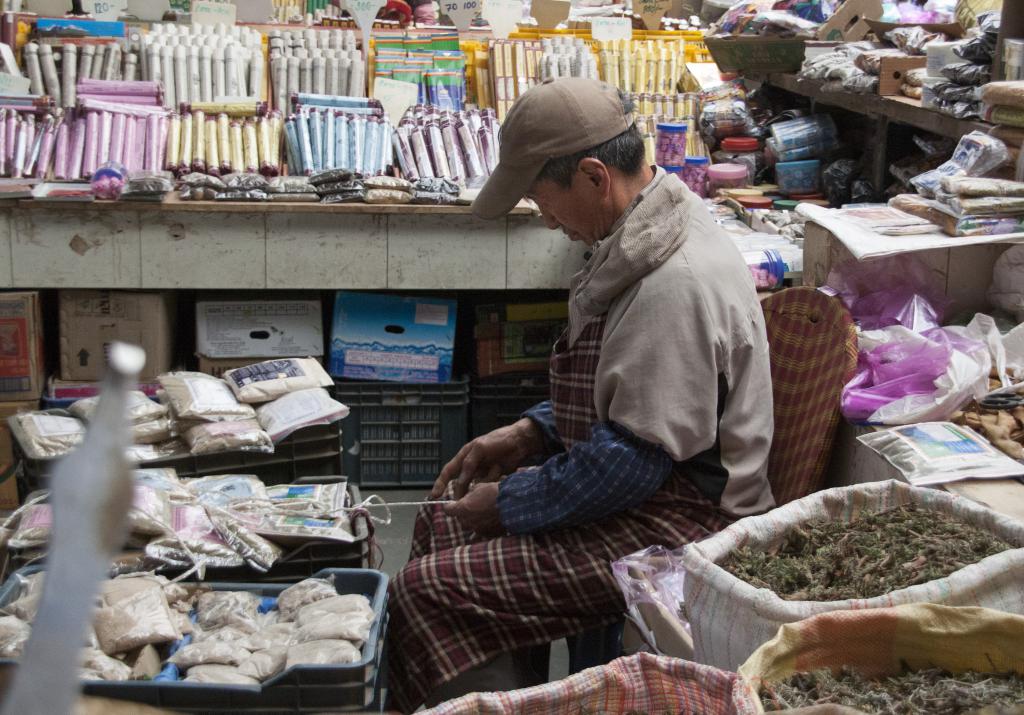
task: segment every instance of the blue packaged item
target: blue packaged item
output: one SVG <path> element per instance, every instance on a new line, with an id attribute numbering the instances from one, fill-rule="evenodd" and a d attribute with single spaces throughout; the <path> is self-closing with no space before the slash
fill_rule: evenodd
<path id="1" fill-rule="evenodd" d="M 328 371 L 335 377 L 415 383 L 445 383 L 451 381 L 457 306 L 455 299 L 424 298 L 340 291 L 336 294 Z"/>
<path id="2" fill-rule="evenodd" d="M 799 194 L 809 194 L 818 192 L 820 185 L 821 160 L 807 160 L 777 163 L 776 168 L 776 182 L 781 193 L 786 195 Z"/>
<path id="3" fill-rule="evenodd" d="M 779 152 L 815 144 L 834 144 L 837 136 L 837 128 L 831 115 L 825 114 L 819 114 L 776 123 L 771 126 L 772 137 L 775 141 L 776 147 Z"/>

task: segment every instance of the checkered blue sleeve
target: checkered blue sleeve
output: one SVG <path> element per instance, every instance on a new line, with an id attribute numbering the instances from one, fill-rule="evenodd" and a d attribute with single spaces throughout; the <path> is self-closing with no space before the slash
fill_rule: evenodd
<path id="1" fill-rule="evenodd" d="M 589 440 L 575 444 L 569 451 L 553 456 L 538 468 L 517 472 L 502 481 L 499 488 L 498 505 L 501 523 L 512 534 L 525 534 L 584 524 L 639 505 L 654 495 L 671 473 L 673 466 L 670 456 L 659 446 L 642 440 L 620 425 L 605 421 L 594 426 Z"/>
<path id="2" fill-rule="evenodd" d="M 523 413 L 522 417 L 530 419 L 540 429 L 544 442 L 544 456 L 548 457 L 563 452 L 565 448 L 557 429 L 551 400 L 539 403 Z"/>

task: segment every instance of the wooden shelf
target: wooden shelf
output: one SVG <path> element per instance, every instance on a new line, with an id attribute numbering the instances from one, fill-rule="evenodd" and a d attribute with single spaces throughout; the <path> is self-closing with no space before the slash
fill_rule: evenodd
<path id="1" fill-rule="evenodd" d="M 988 133 L 994 126 L 989 123 L 971 120 L 963 120 L 922 107 L 919 100 L 903 97 L 888 97 L 871 94 L 858 94 L 846 92 L 822 92 L 823 81 L 800 78 L 793 74 L 771 73 L 759 75 L 752 75 L 750 79 L 760 80 L 778 88 L 806 97 L 818 102 L 863 115 L 887 118 L 891 121 L 908 125 L 950 138 L 957 138 L 976 130 Z"/>

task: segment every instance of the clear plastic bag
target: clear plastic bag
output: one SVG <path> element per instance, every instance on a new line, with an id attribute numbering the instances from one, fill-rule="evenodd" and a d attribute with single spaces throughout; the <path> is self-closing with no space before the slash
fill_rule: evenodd
<path id="1" fill-rule="evenodd" d="M 288 650 L 286 669 L 301 665 L 317 665 L 357 663 L 362 659 L 362 653 L 351 643 L 344 640 L 319 640 L 291 646 Z"/>
<path id="2" fill-rule="evenodd" d="M 122 194 L 122 198 L 134 195 L 162 195 L 174 190 L 174 180 L 171 172 L 142 170 L 130 173 Z"/>
<path id="3" fill-rule="evenodd" d="M 263 572 L 269 570 L 283 554 L 282 548 L 267 540 L 253 531 L 250 525 L 239 519 L 236 515 L 215 507 L 208 507 L 207 512 L 217 531 L 230 547 L 240 554 L 251 568 Z"/>
<path id="4" fill-rule="evenodd" d="M 104 606 L 98 609 L 94 617 L 94 624 L 100 648 L 108 655 L 114 655 L 132 650 L 148 644 L 168 643 L 180 639 L 181 635 L 174 623 L 165 597 L 159 585 L 153 584 L 149 587 L 142 589 L 112 605 Z"/>
<path id="5" fill-rule="evenodd" d="M 16 527 L 8 542 L 8 548 L 16 550 L 22 550 L 33 549 L 46 546 L 51 538 L 53 527 L 53 512 L 50 504 L 32 504 L 23 507 Z"/>
<path id="6" fill-rule="evenodd" d="M 228 627 L 232 627 L 249 634 L 258 632 L 258 613 L 260 598 L 256 594 L 240 591 L 211 591 L 200 595 L 197 602 L 197 625 L 207 631 Z"/>
<path id="7" fill-rule="evenodd" d="M 355 614 L 372 621 L 375 617 L 375 613 L 368 599 L 360 594 L 346 594 L 333 596 L 307 604 L 298 609 L 294 616 L 295 623 L 299 628 L 326 616 L 339 617 Z"/>
<path id="8" fill-rule="evenodd" d="M 316 388 L 291 393 L 260 407 L 257 412 L 259 422 L 270 435 L 275 444 L 286 438 L 298 429 L 308 426 L 330 424 L 348 416 L 350 408 L 333 399 L 323 388 Z"/>
<path id="9" fill-rule="evenodd" d="M 741 100 L 721 100 L 705 104 L 700 115 L 699 123 L 701 134 L 712 143 L 723 138 L 742 135 L 755 136 L 759 133 L 758 128 L 751 115 L 745 102 Z"/>
<path id="10" fill-rule="evenodd" d="M 399 190 L 383 189 L 367 189 L 364 198 L 365 203 L 383 205 L 393 205 L 406 204 L 412 201 L 413 195 L 407 192 Z"/>
<path id="11" fill-rule="evenodd" d="M 321 203 L 328 204 L 337 204 L 364 203 L 365 193 L 363 190 L 350 191 L 327 194 L 321 194 Z"/>
<path id="12" fill-rule="evenodd" d="M 221 507 L 229 505 L 232 501 L 243 500 L 267 500 L 267 494 L 266 487 L 260 479 L 253 475 L 234 475 L 226 474 L 186 480 L 184 483 L 186 487 L 198 500 L 202 505 Z"/>
<path id="13" fill-rule="evenodd" d="M 144 393 L 140 391 L 128 392 L 126 410 L 126 417 L 129 423 L 134 425 L 155 420 L 168 415 L 167 407 L 151 399 Z M 74 402 L 69 409 L 72 415 L 86 422 L 91 420 L 99 404 L 100 397 L 91 397 Z"/>
<path id="14" fill-rule="evenodd" d="M 300 484 L 278 485 L 267 487 L 267 497 L 272 503 L 275 511 L 291 514 L 313 516 L 324 516 L 336 514 L 348 504 L 346 484 L 343 482 L 334 484 Z"/>
<path id="15" fill-rule="evenodd" d="M 307 176 L 289 176 L 285 177 L 279 176 L 270 180 L 267 186 L 267 192 L 271 194 L 306 194 L 315 193 L 314 187 Z"/>
<path id="16" fill-rule="evenodd" d="M 906 57 L 906 53 L 900 49 L 884 48 L 882 49 L 870 50 L 862 53 L 855 58 L 854 63 L 858 68 L 865 72 L 876 76 L 879 74 L 881 62 L 884 58 L 895 57 Z"/>
<path id="17" fill-rule="evenodd" d="M 154 535 L 161 535 L 171 532 L 172 516 L 172 506 L 166 493 L 148 486 L 136 483 L 134 487 L 133 503 L 129 513 L 129 522 L 131 526 L 131 531 L 137 534 Z"/>
<path id="18" fill-rule="evenodd" d="M 991 64 L 994 59 L 998 38 L 1001 16 L 999 11 L 981 13 L 977 17 L 979 31 L 978 35 L 959 44 L 953 50 L 956 55 L 972 63 Z"/>
<path id="19" fill-rule="evenodd" d="M 215 641 L 202 641 L 188 644 L 177 650 L 168 662 L 173 664 L 186 671 L 195 666 L 216 664 L 223 665 L 237 666 L 249 659 L 251 655 L 249 651 L 242 648 L 236 643 L 231 643 Z"/>
<path id="20" fill-rule="evenodd" d="M 822 173 L 822 183 L 826 197 L 833 206 L 841 206 L 850 202 L 853 182 L 858 172 L 858 162 L 848 159 L 840 159 L 826 166 Z"/>
<path id="21" fill-rule="evenodd" d="M 331 169 L 316 173 L 309 177 L 309 182 L 315 186 L 319 187 L 323 185 L 339 183 L 344 183 L 351 182 L 355 176 L 350 170 L 342 169 Z"/>
<path id="22" fill-rule="evenodd" d="M 239 421 L 226 421 L 200 424 L 188 430 L 185 435 L 185 440 L 189 444 L 192 455 L 196 455 L 236 451 L 247 452 L 274 453 L 274 446 L 269 435 L 262 429 L 256 420 L 243 420 Z"/>
<path id="23" fill-rule="evenodd" d="M 679 657 L 692 656 L 693 647 L 688 620 L 680 617 L 685 600 L 683 587 L 686 575 L 680 556 L 681 550 L 673 551 L 661 546 L 653 546 L 632 554 L 612 563 L 612 573 L 625 598 L 627 617 L 637 626 L 643 639 L 658 652 L 671 653 Z M 679 629 L 662 629 L 656 633 L 647 623 L 679 623 Z"/>
<path id="24" fill-rule="evenodd" d="M 84 654 L 81 665 L 83 672 L 81 676 L 84 680 L 95 679 L 109 681 L 123 681 L 131 679 L 132 668 L 120 660 L 113 658 L 97 649 L 88 648 L 83 651 Z"/>
<path id="25" fill-rule="evenodd" d="M 936 168 L 911 179 L 911 184 L 924 196 L 933 197 L 940 186 L 942 178 L 948 176 L 983 176 L 1009 161 L 1010 155 L 1006 146 L 1001 140 L 978 131 L 974 131 L 961 138 L 950 160 Z"/>
<path id="26" fill-rule="evenodd" d="M 260 174 L 252 173 L 232 173 L 223 177 L 223 182 L 228 191 L 251 191 L 256 190 L 264 192 L 268 189 L 268 180 Z"/>
<path id="27" fill-rule="evenodd" d="M 926 55 L 925 45 L 934 41 L 946 41 L 946 36 L 942 33 L 928 31 L 918 25 L 909 27 L 898 27 L 885 33 L 885 39 L 891 42 L 908 54 L 915 55 Z"/>
<path id="28" fill-rule="evenodd" d="M 216 684 L 247 685 L 259 686 L 259 681 L 243 674 L 236 667 L 213 664 L 196 666 L 190 669 L 184 679 L 185 682 Z"/>
<path id="29" fill-rule="evenodd" d="M 311 578 L 302 581 L 282 591 L 278 597 L 278 610 L 283 620 L 290 621 L 294 620 L 300 609 L 307 605 L 328 599 L 334 598 L 338 596 L 337 590 L 332 580 Z"/>
<path id="30" fill-rule="evenodd" d="M 11 422 L 12 432 L 28 458 L 36 460 L 45 460 L 57 458 L 70 452 L 83 441 L 85 433 L 85 425 L 79 420 L 60 411 L 51 412 L 34 412 L 17 415 Z"/>
<path id="31" fill-rule="evenodd" d="M 894 325 L 900 325 L 917 332 L 941 326 L 949 300 L 933 288 L 929 268 L 913 256 L 903 255 L 864 263 L 849 261 L 836 266 L 830 273 L 826 282 L 827 287 L 841 298 L 862 330 L 872 330 Z"/>
<path id="32" fill-rule="evenodd" d="M 333 386 L 333 381 L 317 360 L 310 358 L 291 358 L 271 360 L 227 371 L 223 375 L 224 380 L 232 390 L 240 403 L 253 404 L 269 402 L 289 393 L 307 389 Z"/>
<path id="33" fill-rule="evenodd" d="M 356 647 L 360 647 L 368 640 L 373 618 L 360 613 L 353 612 L 345 614 L 324 614 L 319 618 L 310 620 L 298 629 L 296 636 L 296 643 L 302 643 L 319 640 L 346 640 L 352 642 Z"/>
<path id="34" fill-rule="evenodd" d="M 373 189 L 399 191 L 412 194 L 413 190 L 413 185 L 408 181 L 401 178 L 386 176 L 367 177 L 363 182 L 364 186 L 367 190 L 375 190 Z"/>
<path id="35" fill-rule="evenodd" d="M 189 173 L 179 178 L 178 181 L 182 186 L 189 188 L 208 188 L 216 190 L 223 190 L 227 187 L 221 178 L 202 173 Z"/>
<path id="36" fill-rule="evenodd" d="M 0 658 L 16 658 L 21 656 L 32 629 L 28 623 L 15 616 L 2 616 L 0 620 Z"/>
<path id="37" fill-rule="evenodd" d="M 288 645 L 282 645 L 254 652 L 248 659 L 239 666 L 239 673 L 262 682 L 275 676 L 284 670 L 287 659 Z"/>
<path id="38" fill-rule="evenodd" d="M 941 70 L 942 75 L 954 83 L 959 85 L 980 86 L 991 82 L 991 66 L 975 64 L 968 62 L 945 65 Z"/>
<path id="39" fill-rule="evenodd" d="M 231 390 L 223 380 L 203 373 L 189 372 L 173 372 L 158 376 L 166 398 L 177 419 L 206 422 L 227 421 L 251 419 L 255 417 L 255 411 L 251 406 L 239 403 Z"/>
<path id="40" fill-rule="evenodd" d="M 262 190 L 253 189 L 251 190 L 230 190 L 222 192 L 218 192 L 215 196 L 215 201 L 265 201 L 269 199 L 269 194 Z"/>

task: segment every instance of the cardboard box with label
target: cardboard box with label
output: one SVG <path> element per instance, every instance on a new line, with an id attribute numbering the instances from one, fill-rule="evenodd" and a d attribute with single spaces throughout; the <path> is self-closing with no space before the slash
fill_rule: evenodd
<path id="1" fill-rule="evenodd" d="M 528 372 L 547 372 L 553 345 L 564 329 L 568 319 L 568 305 L 564 302 L 511 304 L 478 306 L 475 333 L 477 354 L 476 367 L 478 377 L 488 377 L 501 374 Z"/>
<path id="2" fill-rule="evenodd" d="M 442 383 L 451 381 L 457 306 L 456 301 L 442 298 L 423 298 L 339 291 L 335 300 L 329 367 L 329 372 L 336 377 L 418 383 Z"/>
<path id="3" fill-rule="evenodd" d="M 201 371 L 206 372 L 203 366 L 211 367 L 211 360 L 246 358 L 243 364 L 250 364 L 268 359 L 284 357 L 318 357 L 324 354 L 322 305 L 319 300 L 265 300 L 221 301 L 203 300 L 196 303 L 196 339 Z"/>
<path id="4" fill-rule="evenodd" d="M 18 497 L 16 480 L 13 475 L 15 464 L 13 448 L 13 436 L 8 425 L 8 418 L 22 412 L 32 411 L 38 409 L 39 405 L 38 401 L 23 401 L 19 402 L 0 402 L 0 479 L 0 509 L 11 510 L 18 508 L 20 504 Z"/>
<path id="5" fill-rule="evenodd" d="M 106 355 L 112 342 L 120 341 L 142 347 L 146 353 L 146 363 L 139 378 L 149 380 L 172 369 L 175 343 L 176 302 L 174 292 L 148 292 L 89 290 L 62 290 L 60 294 L 60 365 L 61 379 L 69 381 L 96 381 L 102 379 L 106 364 Z"/>
<path id="6" fill-rule="evenodd" d="M 0 293 L 0 401 L 8 402 L 38 399 L 42 393 L 45 377 L 44 373 L 43 340 L 39 292 Z"/>

